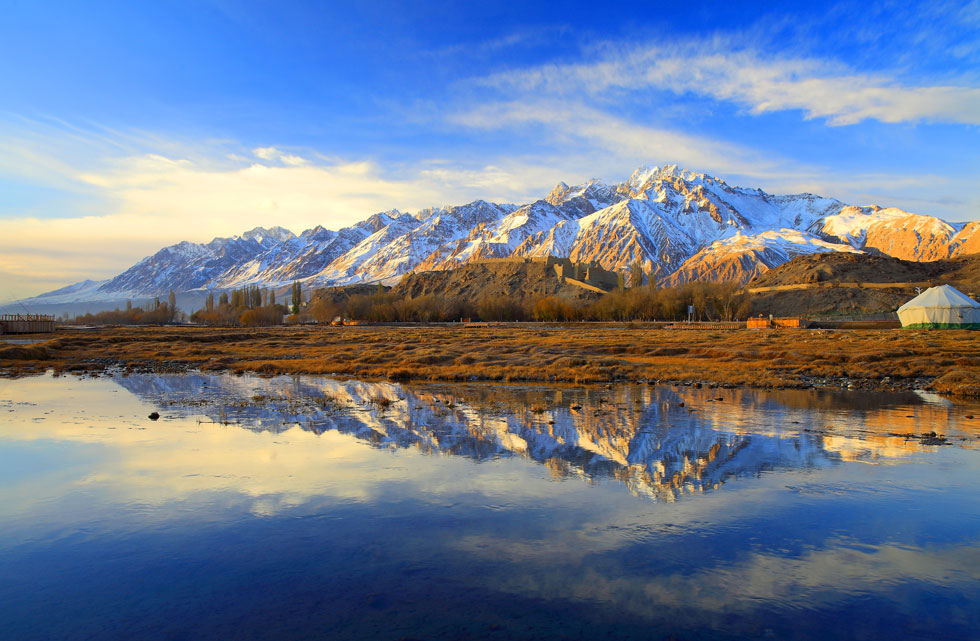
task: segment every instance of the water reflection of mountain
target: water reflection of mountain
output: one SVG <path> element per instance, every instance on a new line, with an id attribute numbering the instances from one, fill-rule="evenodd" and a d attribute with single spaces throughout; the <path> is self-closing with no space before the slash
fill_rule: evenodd
<path id="1" fill-rule="evenodd" d="M 844 416 L 824 409 L 812 411 L 796 396 L 785 406 L 761 391 L 673 389 L 641 385 L 601 389 L 481 386 L 416 386 L 307 377 L 256 378 L 247 376 L 186 374 L 118 376 L 116 381 L 127 390 L 177 414 L 202 414 L 217 422 L 237 424 L 246 429 L 279 431 L 298 425 L 317 434 L 331 429 L 354 436 L 378 447 L 415 448 L 428 453 L 446 453 L 482 460 L 505 456 L 522 456 L 546 465 L 557 476 L 577 475 L 588 480 L 614 477 L 636 494 L 672 501 L 682 494 L 714 489 L 730 478 L 756 475 L 767 470 L 810 468 L 848 459 L 874 458 L 908 446 L 894 436 L 880 453 L 866 438 L 849 435 L 854 425 L 839 429 Z"/>

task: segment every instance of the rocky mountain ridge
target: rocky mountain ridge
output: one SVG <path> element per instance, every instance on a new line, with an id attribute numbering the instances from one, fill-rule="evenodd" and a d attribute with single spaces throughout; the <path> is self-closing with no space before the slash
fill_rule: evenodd
<path id="1" fill-rule="evenodd" d="M 427 209 L 411 214 L 392 209 L 335 232 L 319 226 L 296 235 L 280 227 L 257 228 L 241 235 L 200 244 L 184 242 L 164 248 L 108 281 L 78 283 L 28 300 L 35 303 L 132 298 L 160 295 L 172 289 L 179 292 L 229 289 L 249 285 L 280 287 L 301 280 L 307 288 L 377 282 L 392 284 L 411 272 L 447 270 L 485 258 L 558 256 L 581 262 L 596 262 L 606 269 L 628 271 L 638 261 L 647 277 L 669 285 L 695 280 L 736 280 L 743 283 L 796 256 L 829 252 L 859 252 L 888 255 L 907 260 L 938 260 L 980 251 L 980 223 L 954 223 L 893 208 L 855 206 L 812 194 L 772 195 L 758 189 L 735 188 L 718 178 L 668 165 L 638 168 L 626 181 L 611 186 L 594 179 L 573 187 L 561 182 L 543 199 L 522 205 L 500 204 L 480 200 L 464 205 Z"/>

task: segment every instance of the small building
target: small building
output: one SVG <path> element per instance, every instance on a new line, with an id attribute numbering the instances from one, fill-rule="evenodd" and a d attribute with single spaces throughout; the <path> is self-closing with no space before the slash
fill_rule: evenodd
<path id="1" fill-rule="evenodd" d="M 956 329 L 980 329 L 980 304 L 951 286 L 943 285 L 928 289 L 900 307 L 897 312 L 903 328 Z"/>
<path id="2" fill-rule="evenodd" d="M 759 316 L 755 318 L 748 318 L 746 326 L 749 329 L 802 329 L 807 327 L 809 323 L 807 319 L 800 317 L 772 318 L 772 316 L 766 317 Z"/>

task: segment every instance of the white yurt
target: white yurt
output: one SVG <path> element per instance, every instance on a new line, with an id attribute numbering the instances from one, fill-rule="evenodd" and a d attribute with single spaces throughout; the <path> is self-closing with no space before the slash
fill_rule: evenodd
<path id="1" fill-rule="evenodd" d="M 980 329 L 980 304 L 948 284 L 928 289 L 900 307 L 897 311 L 902 326 L 906 328 L 966 329 Z"/>

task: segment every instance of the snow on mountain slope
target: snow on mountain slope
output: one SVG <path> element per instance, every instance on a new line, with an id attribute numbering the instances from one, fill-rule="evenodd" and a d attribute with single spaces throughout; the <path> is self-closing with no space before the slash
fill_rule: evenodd
<path id="1" fill-rule="evenodd" d="M 513 251 L 513 256 L 526 258 L 551 256 L 568 257 L 571 253 L 574 241 L 578 236 L 581 226 L 581 220 L 572 220 L 568 221 L 561 221 L 550 229 L 544 232 L 539 232 L 530 236 Z"/>
<path id="2" fill-rule="evenodd" d="M 391 210 L 335 232 L 318 226 L 297 236 L 282 228 L 258 228 L 232 238 L 217 238 L 206 244 L 183 242 L 160 250 L 109 281 L 79 284 L 44 295 L 79 301 L 159 295 L 168 291 L 234 288 L 249 284 L 280 287 L 298 279 L 310 287 L 381 281 L 395 282 L 408 272 L 450 269 L 481 258 L 558 256 L 586 262 L 597 262 L 607 269 L 626 270 L 639 260 L 646 272 L 669 284 L 697 278 L 744 280 L 793 256 L 814 251 L 871 251 L 914 260 L 931 260 L 980 251 L 980 223 L 954 224 L 892 208 L 846 206 L 838 200 L 807 194 L 774 196 L 761 190 L 735 187 L 708 175 L 669 166 L 638 168 L 627 180 L 611 186 L 594 179 L 572 187 L 562 181 L 544 199 L 519 206 L 478 201 L 465 205 L 424 209 L 411 215 Z"/>
<path id="3" fill-rule="evenodd" d="M 239 287 L 244 284 L 268 284 L 283 285 L 298 280 L 306 280 L 327 269 L 330 264 L 367 238 L 397 221 L 416 221 L 411 215 L 392 210 L 376 214 L 352 226 L 336 231 L 327 230 L 321 226 L 305 231 L 298 237 L 291 238 L 261 254 L 252 260 L 224 273 L 215 280 L 218 287 Z"/>
<path id="4" fill-rule="evenodd" d="M 412 232 L 422 223 L 416 218 L 406 214 L 402 214 L 330 262 L 320 271 L 313 275 L 312 281 L 342 284 L 358 281 L 358 274 L 364 264 L 375 259 L 392 241 L 407 235 L 410 241 Z"/>
<path id="5" fill-rule="evenodd" d="M 808 233 L 790 229 L 783 229 L 764 232 L 756 235 L 744 235 L 740 233 L 726 239 L 717 241 L 693 255 L 663 281 L 666 286 L 673 286 L 694 281 L 706 281 L 721 282 L 734 281 L 744 284 L 756 276 L 799 255 L 826 252 L 848 251 L 858 253 L 856 249 L 827 241 Z"/>
<path id="6" fill-rule="evenodd" d="M 936 260 L 951 257 L 955 248 L 954 238 L 963 225 L 955 226 L 933 217 L 912 214 L 896 208 L 881 208 L 875 205 L 868 207 L 844 207 L 840 213 L 823 219 L 818 231 L 826 237 L 837 239 L 861 250 L 874 250 L 904 260 Z"/>
<path id="7" fill-rule="evenodd" d="M 980 222 L 970 222 L 965 224 L 951 241 L 953 248 L 951 255 L 954 257 L 969 254 L 980 253 L 980 226 Z"/>
<path id="8" fill-rule="evenodd" d="M 757 189 L 753 190 L 733 187 L 721 180 L 704 174 L 679 169 L 676 165 L 667 165 L 661 168 L 640 168 L 626 181 L 617 187 L 617 191 L 630 197 L 661 203 L 666 211 L 671 211 L 678 222 L 696 237 L 710 236 L 725 228 L 754 228 L 758 229 L 805 228 L 820 218 L 837 213 L 844 205 L 839 201 L 807 194 L 774 196 Z"/>
<path id="9" fill-rule="evenodd" d="M 102 285 L 108 282 L 107 280 L 100 281 L 86 280 L 65 287 L 42 294 L 30 300 L 35 300 L 49 302 L 70 302 L 77 299 L 78 295 L 94 295 Z"/>
<path id="10" fill-rule="evenodd" d="M 500 205 L 480 200 L 466 205 L 449 207 L 431 211 L 418 226 L 395 238 L 385 245 L 373 248 L 373 252 L 365 252 L 354 276 L 348 277 L 347 282 L 364 282 L 387 281 L 398 278 L 427 261 L 435 263 L 444 255 L 449 254 L 462 243 L 472 229 L 500 219 L 513 211 L 514 207 L 510 205 Z M 343 280 L 337 284 L 346 284 Z"/>
<path id="11" fill-rule="evenodd" d="M 621 196 L 617 194 L 616 188 L 608 186 L 597 179 L 591 179 L 585 183 L 572 187 L 561 181 L 544 200 L 557 207 L 571 203 L 580 210 L 579 217 L 590 214 L 594 211 L 607 207 L 621 200 Z M 585 203 L 587 203 L 591 210 L 586 209 Z"/>
<path id="12" fill-rule="evenodd" d="M 231 287 L 260 282 L 267 283 L 278 283 L 290 280 L 291 276 L 299 274 L 300 279 L 304 274 L 302 268 L 296 269 L 297 264 L 306 266 L 304 258 L 321 259 L 325 256 L 329 256 L 329 248 L 338 237 L 338 232 L 324 229 L 321 225 L 313 229 L 304 231 L 300 236 L 289 239 L 271 248 L 248 261 L 234 266 L 215 278 L 217 286 Z"/>
<path id="13" fill-rule="evenodd" d="M 594 182 L 572 189 L 562 183 L 551 193 L 550 199 L 541 200 L 519 207 L 499 220 L 478 224 L 456 245 L 448 248 L 446 253 L 434 254 L 415 268 L 419 271 L 452 269 L 478 259 L 511 256 L 530 237 L 551 229 L 557 225 L 593 213 L 597 204 L 604 204 Z M 564 193 L 556 195 L 563 187 Z"/>
<path id="14" fill-rule="evenodd" d="M 145 258 L 129 269 L 99 287 L 100 293 L 113 293 L 137 296 L 165 293 L 169 290 L 187 291 L 209 286 L 217 276 L 250 260 L 255 256 L 282 242 L 292 238 L 293 234 L 281 228 L 266 229 L 259 227 L 241 235 L 228 238 L 216 238 L 205 244 L 196 244 L 185 241 L 162 249 L 152 256 Z"/>
<path id="15" fill-rule="evenodd" d="M 568 257 L 577 262 L 598 262 L 604 269 L 625 271 L 636 261 L 643 263 L 644 271 L 658 274 L 679 264 L 696 248 L 696 241 L 673 217 L 666 215 L 659 203 L 630 199 L 608 207 L 580 220 L 580 226 Z"/>
<path id="16" fill-rule="evenodd" d="M 605 188 L 604 193 L 611 191 L 626 199 L 582 219 L 575 226 L 564 224 L 549 231 L 533 235 L 514 251 L 518 256 L 560 255 L 583 261 L 598 261 L 604 268 L 623 270 L 637 260 L 642 262 L 644 270 L 657 276 L 669 275 L 701 248 L 737 233 L 749 233 L 789 227 L 806 227 L 830 213 L 837 213 L 843 205 L 838 201 L 806 194 L 791 196 L 771 196 L 762 191 L 733 188 L 717 179 L 669 165 L 662 168 L 640 168 L 628 179 L 614 188 Z M 572 189 L 559 185 L 550 197 L 570 193 Z"/>
<path id="17" fill-rule="evenodd" d="M 958 230 L 948 223 L 932 217 L 911 214 L 904 217 L 875 223 L 869 227 L 866 233 L 863 249 L 867 251 L 873 249 L 894 257 L 905 260 L 928 261 L 949 258 L 952 250 L 950 243 Z"/>

